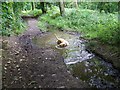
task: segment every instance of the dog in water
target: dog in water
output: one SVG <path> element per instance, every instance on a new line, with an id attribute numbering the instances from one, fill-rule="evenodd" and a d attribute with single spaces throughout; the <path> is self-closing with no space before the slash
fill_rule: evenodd
<path id="1" fill-rule="evenodd" d="M 57 34 L 54 34 L 57 40 L 58 41 L 56 41 L 58 45 L 57 46 L 61 48 L 65 47 L 69 45 L 68 41 L 67 41 L 62 38 L 59 38 L 55 35 Z"/>

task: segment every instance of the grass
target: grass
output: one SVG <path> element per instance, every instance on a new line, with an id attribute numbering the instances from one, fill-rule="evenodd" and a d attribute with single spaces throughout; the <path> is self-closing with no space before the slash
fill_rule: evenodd
<path id="1" fill-rule="evenodd" d="M 52 11 L 47 11 L 50 12 L 46 14 L 41 16 L 39 19 L 40 20 L 39 23 L 39 27 L 41 27 L 41 25 L 43 29 L 44 26 L 42 26 L 43 24 L 47 22 L 48 24 L 53 25 L 56 27 L 61 28 L 68 30 L 78 31 L 79 32 L 83 33 L 84 37 L 87 38 L 92 39 L 96 38 L 103 42 L 111 44 L 116 44 L 120 43 L 120 39 L 119 32 L 120 34 L 119 26 L 120 26 L 118 22 L 118 13 L 114 14 L 110 13 L 107 14 L 103 12 L 101 13 L 98 12 L 98 11 L 86 9 L 77 9 L 79 10 L 74 9 L 70 9 L 66 8 L 65 11 L 66 12 L 64 17 L 61 17 L 58 13 L 58 9 L 57 7 L 55 11 L 55 9 Z M 51 13 L 55 13 L 53 12 L 57 12 L 57 14 L 57 15 Z M 54 15 L 54 19 L 53 17 Z"/>

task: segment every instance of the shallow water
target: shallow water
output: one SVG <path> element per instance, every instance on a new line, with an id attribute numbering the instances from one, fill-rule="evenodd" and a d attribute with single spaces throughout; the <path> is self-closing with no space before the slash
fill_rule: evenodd
<path id="1" fill-rule="evenodd" d="M 85 61 L 83 61 L 83 62 L 72 65 L 67 66 L 71 69 L 72 74 L 77 78 L 78 78 L 87 83 L 92 87 L 99 88 L 120 88 L 120 75 L 119 71 L 113 68 L 111 64 L 106 62 L 98 57 L 95 57 L 89 60 Z"/>
<path id="2" fill-rule="evenodd" d="M 42 37 L 35 37 L 33 40 L 34 43 L 41 47 L 50 47 L 58 51 L 58 53 L 59 51 L 61 55 L 64 56 L 64 62 L 67 64 L 74 64 L 78 62 L 82 62 L 83 61 L 91 58 L 95 56 L 91 53 L 87 53 L 89 52 L 85 50 L 85 45 L 83 43 L 85 42 L 82 40 L 80 40 L 78 35 L 74 35 L 58 31 L 53 31 L 55 32 L 49 33 L 49 34 Z M 57 36 L 66 40 L 69 42 L 69 46 L 68 46 L 64 48 L 56 48 L 57 45 L 56 42 L 57 39 L 56 39 L 54 34 L 58 35 Z"/>
<path id="3" fill-rule="evenodd" d="M 71 33 L 71 34 L 66 32 L 66 33 L 59 31 L 55 31 L 41 37 L 37 37 L 33 38 L 33 43 L 40 47 L 50 47 L 55 50 L 56 50 L 64 57 L 64 61 L 65 63 L 71 71 L 73 75 L 77 78 L 78 78 L 87 83 L 92 87 L 99 88 L 111 88 L 115 87 L 118 88 L 120 84 L 120 74 L 117 70 L 113 68 L 111 64 L 106 62 L 100 58 L 89 52 L 85 50 L 85 47 L 84 40 L 80 40 L 79 37 L 79 35 L 75 33 Z M 56 48 L 56 39 L 54 34 L 56 34 L 58 37 L 63 38 L 68 41 L 70 45 L 64 48 Z"/>

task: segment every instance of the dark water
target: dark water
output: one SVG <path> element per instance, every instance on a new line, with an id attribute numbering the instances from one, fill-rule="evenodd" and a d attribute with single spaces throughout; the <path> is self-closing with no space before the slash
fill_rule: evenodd
<path id="1" fill-rule="evenodd" d="M 67 66 L 70 68 L 70 69 L 73 75 L 77 78 L 81 79 L 83 81 L 88 83 L 91 87 L 102 88 L 119 88 L 120 86 L 119 87 L 120 83 L 120 74 L 117 70 L 113 68 L 111 64 L 106 62 L 103 60 L 97 57 L 95 57 L 89 60 L 83 61 L 83 62 L 72 65 Z"/>
<path id="2" fill-rule="evenodd" d="M 50 47 L 57 51 L 64 57 L 64 61 L 69 69 L 70 69 L 71 73 L 77 78 L 78 78 L 87 83 L 92 87 L 99 88 L 114 88 L 114 87 L 118 88 L 120 84 L 120 74 L 117 70 L 113 68 L 111 64 L 106 62 L 100 58 L 91 53 L 87 52 L 85 49 L 84 40 L 80 40 L 79 37 L 79 35 L 73 33 L 71 34 L 58 31 L 55 31 L 41 37 L 35 37 L 32 42 L 38 46 L 43 47 Z M 63 38 L 69 42 L 71 44 L 68 47 L 64 48 L 56 48 L 56 39 L 54 35 L 55 34 L 59 37 Z"/>

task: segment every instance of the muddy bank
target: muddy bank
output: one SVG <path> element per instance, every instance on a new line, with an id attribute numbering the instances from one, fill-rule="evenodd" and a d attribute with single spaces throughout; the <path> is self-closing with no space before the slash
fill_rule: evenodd
<path id="1" fill-rule="evenodd" d="M 38 47 L 34 44 L 32 42 L 32 38 L 34 38 L 36 36 L 42 36 L 44 33 L 39 30 L 38 27 L 36 27 L 37 20 L 33 19 L 28 19 L 28 30 L 20 36 L 17 37 L 15 36 L 7 38 L 3 38 L 4 42 L 3 41 L 2 58 L 2 84 L 3 88 L 74 88 L 88 88 L 88 85 L 80 80 L 79 80 L 71 75 L 70 71 L 67 68 L 64 62 L 64 60 L 60 53 L 48 46 L 49 47 Z"/>
<path id="2" fill-rule="evenodd" d="M 29 44 L 28 45 L 24 44 L 21 45 L 19 42 L 16 41 L 12 43 L 14 43 L 16 42 L 18 46 L 11 47 L 6 50 L 3 50 L 3 87 L 6 88 L 50 88 L 64 88 L 64 87 L 68 88 L 73 87 L 80 88 L 87 87 L 84 84 L 72 76 L 65 65 L 63 61 L 63 58 L 55 51 L 48 47 L 49 48 L 43 48 L 45 47 L 39 48 L 35 47 Z M 27 39 L 25 36 L 23 39 Z"/>
<path id="3" fill-rule="evenodd" d="M 90 41 L 90 42 L 86 44 L 87 48 L 88 51 L 92 51 L 94 53 L 108 62 L 112 63 L 114 67 L 120 70 L 120 48 L 118 47 L 117 47 L 110 45 L 104 44 L 100 42 L 93 40 L 95 41 Z"/>

